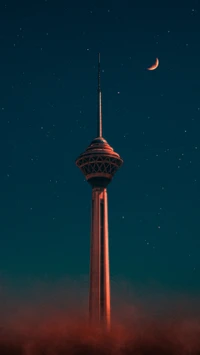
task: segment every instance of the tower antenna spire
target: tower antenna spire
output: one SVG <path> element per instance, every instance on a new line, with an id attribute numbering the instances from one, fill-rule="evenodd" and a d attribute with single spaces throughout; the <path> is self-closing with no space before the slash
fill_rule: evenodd
<path id="1" fill-rule="evenodd" d="M 97 137 L 102 137 L 102 101 L 101 94 L 100 77 L 100 52 L 98 55 L 98 104 L 97 121 Z"/>

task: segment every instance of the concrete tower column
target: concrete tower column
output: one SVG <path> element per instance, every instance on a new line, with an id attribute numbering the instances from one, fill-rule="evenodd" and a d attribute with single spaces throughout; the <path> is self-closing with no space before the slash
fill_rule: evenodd
<path id="1" fill-rule="evenodd" d="M 109 252 L 108 229 L 108 215 L 107 192 L 106 188 L 93 188 L 92 193 L 92 212 L 91 235 L 91 245 L 90 268 L 90 284 L 89 307 L 89 314 L 91 323 L 95 325 L 96 322 L 97 326 L 99 323 L 107 329 L 110 329 L 110 284 L 109 261 Z"/>
<path id="2" fill-rule="evenodd" d="M 103 191 L 104 209 L 104 222 L 103 226 L 104 254 L 104 258 L 103 269 L 102 271 L 104 275 L 103 278 L 103 285 L 102 292 L 103 290 L 104 307 L 103 316 L 106 323 L 106 328 L 109 329 L 110 327 L 111 306 L 110 305 L 110 276 L 109 255 L 109 239 L 108 218 L 108 204 L 107 191 L 106 187 Z"/>

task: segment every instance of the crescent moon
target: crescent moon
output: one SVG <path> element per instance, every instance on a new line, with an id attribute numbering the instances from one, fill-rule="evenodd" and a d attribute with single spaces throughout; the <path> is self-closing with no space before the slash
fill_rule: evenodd
<path id="1" fill-rule="evenodd" d="M 159 65 L 159 60 L 157 57 L 155 63 L 150 67 L 146 69 L 149 70 L 151 71 L 157 69 Z"/>

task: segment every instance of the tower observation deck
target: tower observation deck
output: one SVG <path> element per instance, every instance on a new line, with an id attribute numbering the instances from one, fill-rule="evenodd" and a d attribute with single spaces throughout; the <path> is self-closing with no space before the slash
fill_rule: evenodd
<path id="1" fill-rule="evenodd" d="M 102 105 L 100 79 L 100 55 L 99 53 L 98 70 L 98 101 L 97 124 L 97 137 L 92 141 L 88 147 L 76 160 L 76 164 L 80 169 L 88 182 L 92 188 L 92 209 L 91 232 L 90 274 L 89 305 L 89 317 L 92 325 L 101 325 L 108 329 L 110 328 L 111 313 L 110 310 L 110 278 L 109 255 L 108 219 L 108 211 L 107 188 L 116 172 L 124 162 L 119 155 L 113 149 L 102 136 Z"/>

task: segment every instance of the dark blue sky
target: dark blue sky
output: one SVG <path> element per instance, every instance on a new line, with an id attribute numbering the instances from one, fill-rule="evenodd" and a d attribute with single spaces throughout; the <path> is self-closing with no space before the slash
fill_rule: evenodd
<path id="1" fill-rule="evenodd" d="M 142 286 L 148 289 L 154 284 L 163 289 L 195 294 L 199 293 L 200 265 L 199 251 L 200 245 L 199 205 L 200 191 L 200 146 L 199 141 L 200 119 L 200 5 L 198 1 L 168 2 L 143 1 L 136 4 L 132 1 L 75 1 L 71 4 L 67 1 L 40 0 L 34 1 L 9 1 L 0 5 L 0 79 L 0 134 L 1 156 L 0 193 L 0 275 L 19 288 L 22 283 L 46 278 L 55 281 L 66 276 L 72 280 L 87 277 L 89 270 L 90 217 L 91 189 L 75 165 L 75 160 L 95 136 L 96 132 L 97 63 L 99 50 L 101 54 L 103 109 L 103 135 L 109 143 L 124 159 L 124 164 L 109 187 L 109 213 L 111 280 L 129 280 L 134 288 Z M 161 61 L 157 70 L 151 72 L 145 69 L 154 63 L 156 56 Z"/>

